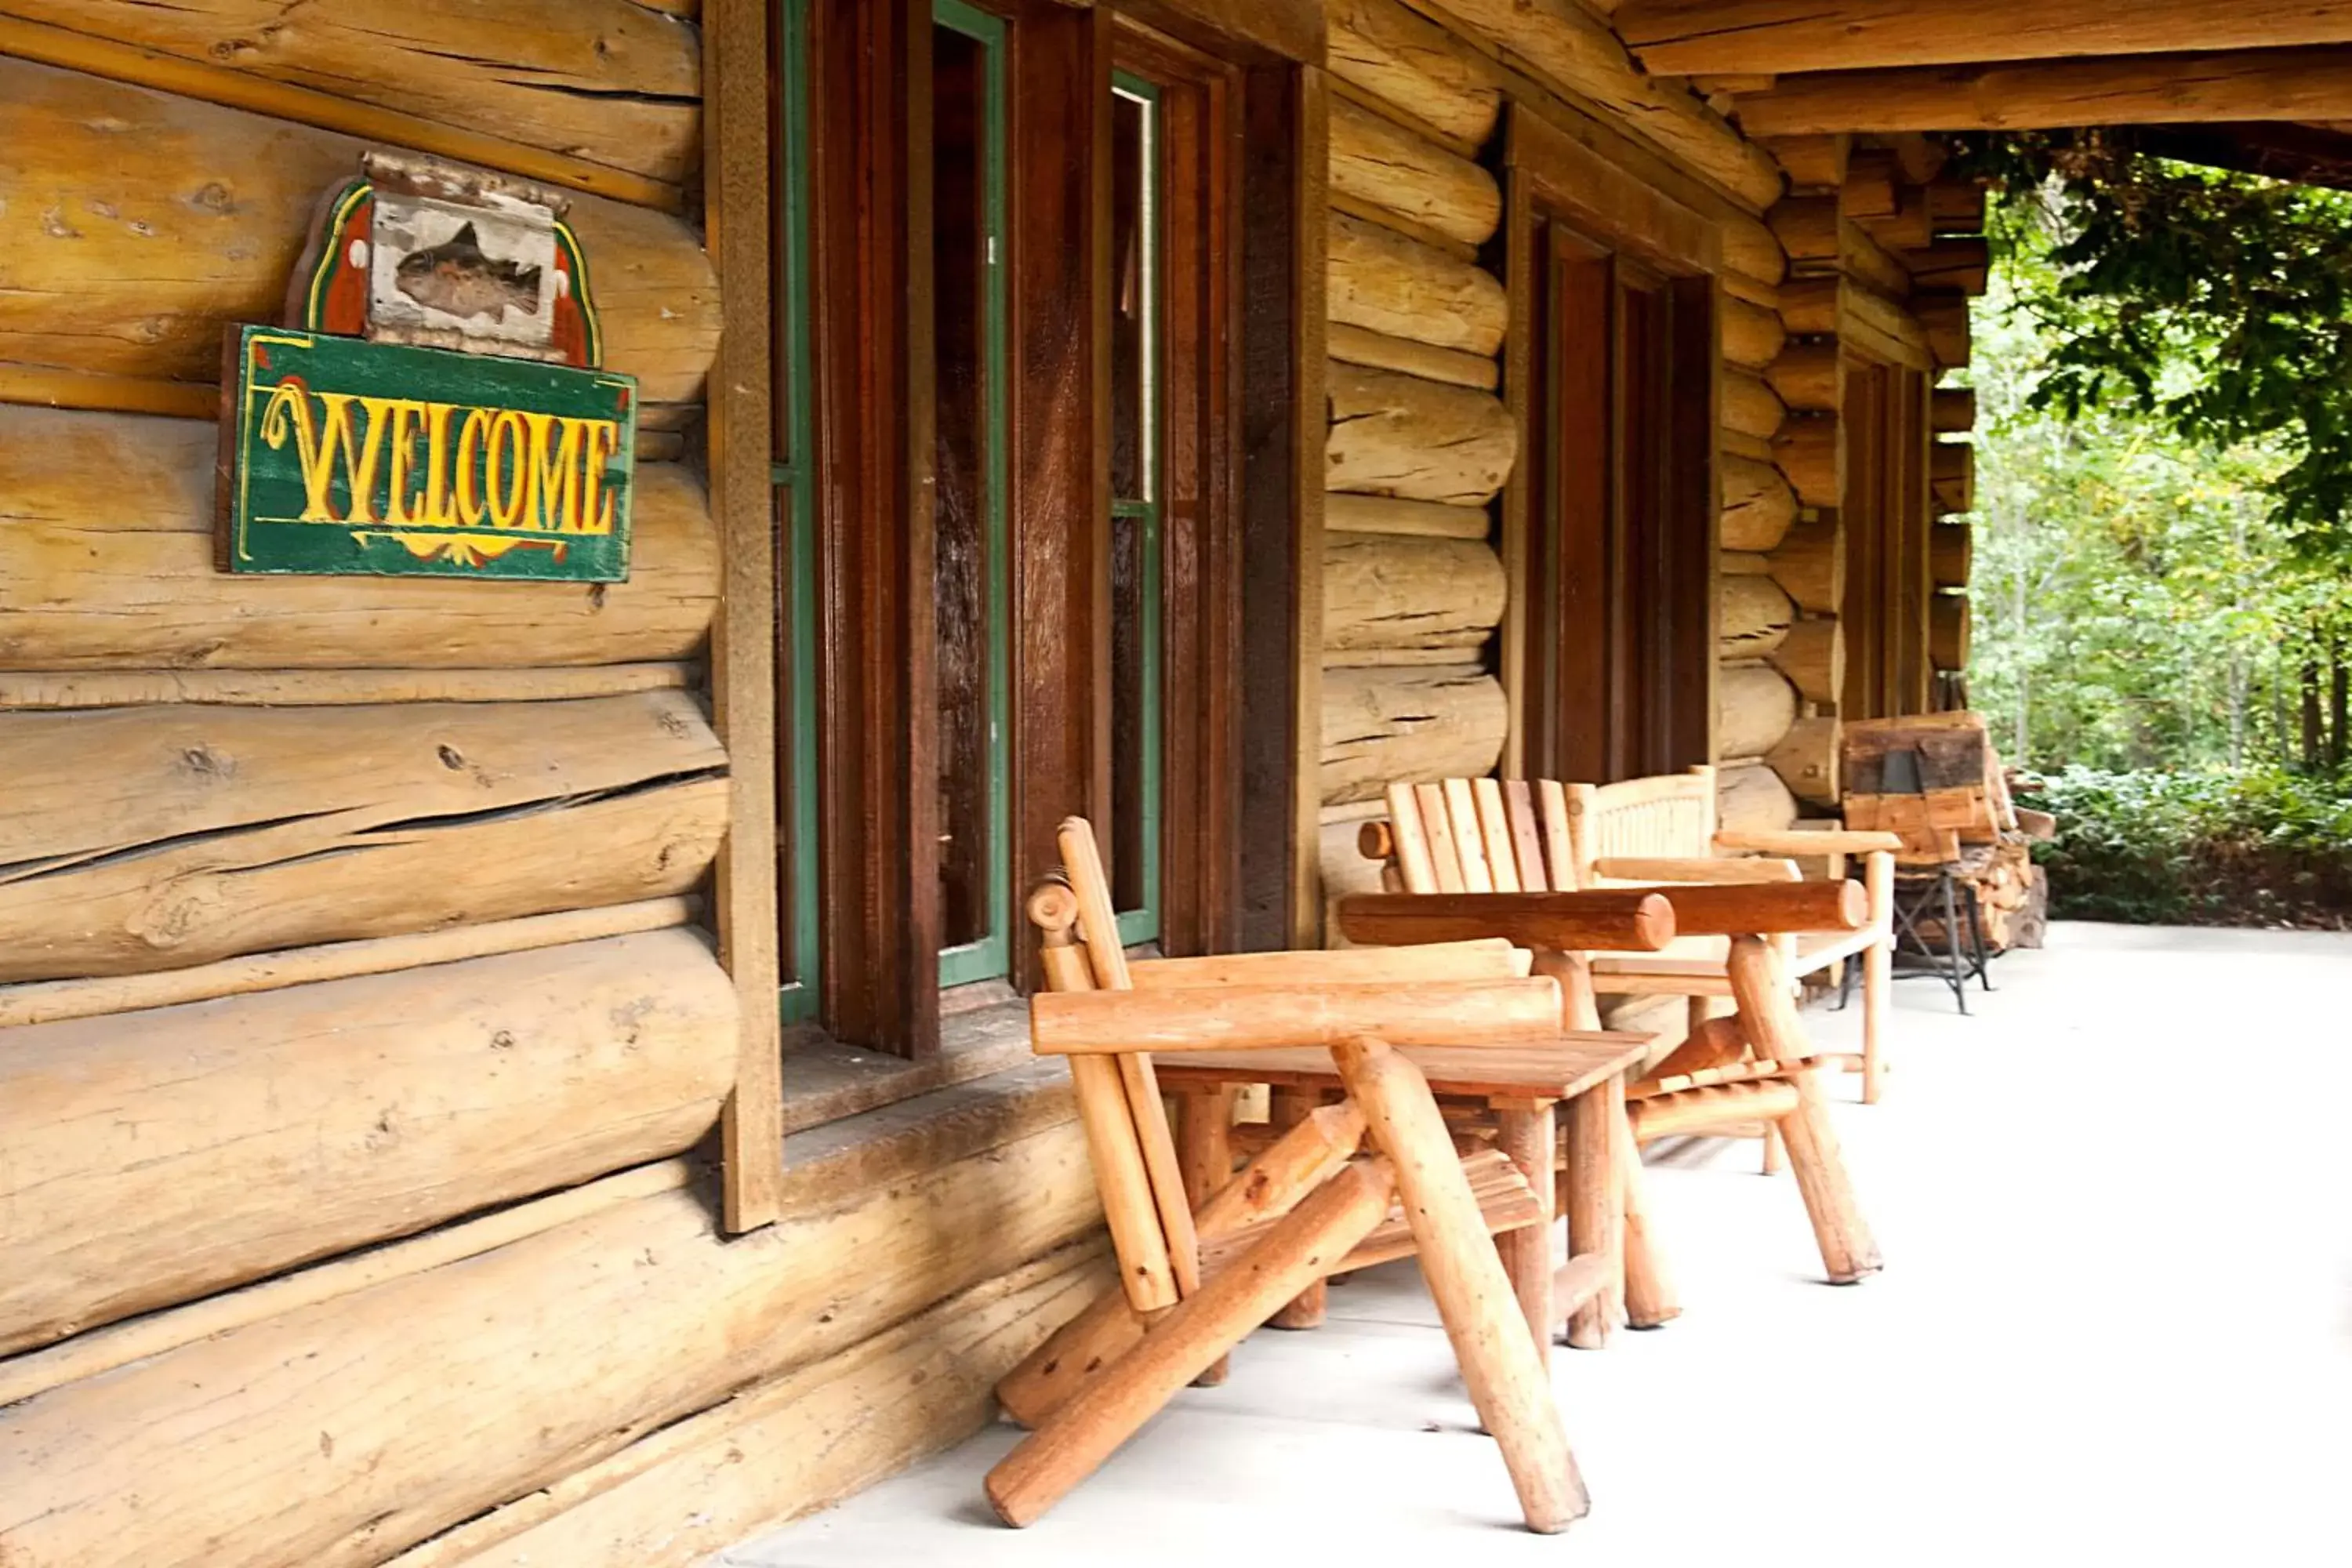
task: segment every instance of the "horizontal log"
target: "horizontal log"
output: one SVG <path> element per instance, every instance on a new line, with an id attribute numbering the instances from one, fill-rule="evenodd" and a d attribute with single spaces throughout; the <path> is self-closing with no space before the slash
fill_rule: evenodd
<path id="1" fill-rule="evenodd" d="M 1883 214 L 1854 217 L 1854 221 L 1882 247 L 1900 253 L 1928 246 L 1937 238 L 1924 187 L 1906 184 L 1897 188 L 1891 208 Z"/>
<path id="2" fill-rule="evenodd" d="M 383 973 L 492 954 L 527 951 L 688 923 L 699 907 L 694 898 L 674 897 L 461 927 L 443 931 L 264 953 L 185 969 L 0 986 L 0 1029 L 169 1006 L 360 975 Z"/>
<path id="3" fill-rule="evenodd" d="M 1655 952 L 1678 934 L 1669 900 L 1659 893 L 1639 889 L 1597 889 L 1563 893 L 1381 894 L 1348 899 L 1339 908 L 1340 927 L 1351 941 L 1397 946 L 1496 936 L 1532 948 L 1572 952 L 1595 950 Z"/>
<path id="4" fill-rule="evenodd" d="M 1911 274 L 1902 259 L 1859 225 L 1850 221 L 1842 223 L 1837 265 L 1843 272 L 1872 289 L 1893 298 L 1907 298 L 1913 288 Z"/>
<path id="5" fill-rule="evenodd" d="M 1727 363 L 1749 370 L 1761 370 L 1779 356 L 1788 332 L 1777 313 L 1727 294 L 1719 301 L 1719 319 L 1723 357 Z"/>
<path id="6" fill-rule="evenodd" d="M 1354 494 L 1330 493 L 1325 499 L 1325 527 L 1327 533 L 1387 533 L 1466 540 L 1485 540 L 1492 531 L 1492 520 L 1485 509 Z"/>
<path id="7" fill-rule="evenodd" d="M 1978 415 L 1978 395 L 1974 388 L 1938 388 L 1931 395 L 1931 428 L 1937 434 L 1969 435 L 1975 430 Z"/>
<path id="8" fill-rule="evenodd" d="M 1502 282 L 1478 267 L 1374 223 L 1333 211 L 1328 225 L 1326 309 L 1332 322 L 1483 356 L 1497 353 L 1504 338 L 1509 308 Z"/>
<path id="9" fill-rule="evenodd" d="M 1395 0 L 1326 0 L 1327 51 L 1325 65 L 1331 74 L 1403 110 L 1437 131 L 1475 147 L 1493 136 L 1500 113 L 1500 86 L 1493 65 L 1433 22 Z"/>
<path id="10" fill-rule="evenodd" d="M 1972 509 L 1974 502 L 1976 449 L 1973 443 L 1938 440 L 1930 447 L 1930 476 L 1933 496 L 1939 510 L 1946 513 L 1963 513 Z"/>
<path id="11" fill-rule="evenodd" d="M 1492 237 L 1501 221 L 1501 195 L 1494 176 L 1477 164 L 1352 102 L 1334 98 L 1328 110 L 1330 191 L 1394 213 L 1465 245 L 1477 246 Z"/>
<path id="12" fill-rule="evenodd" d="M 1938 593 L 1930 599 L 1929 633 L 1929 658 L 1934 668 L 1946 671 L 1964 671 L 1968 668 L 1970 640 L 1970 602 L 1964 594 Z"/>
<path id="13" fill-rule="evenodd" d="M 1791 416 L 1774 444 L 1776 459 L 1803 504 L 1812 507 L 1835 507 L 1843 505 L 1844 479 L 1844 438 L 1840 416 L 1828 414 Z"/>
<path id="14" fill-rule="evenodd" d="M 1841 880 L 1679 883 L 1661 889 L 1672 908 L 1675 931 L 1679 936 L 1730 936 L 1801 932 L 1844 932 L 1861 929 L 1869 919 L 1868 899 L 1860 882 Z M 1761 773 L 1769 777 L 1769 770 L 1752 766 L 1729 771 L 1744 773 Z"/>
<path id="15" fill-rule="evenodd" d="M 0 743 L 16 775 L 0 821 L 0 981 L 130 974 L 309 943 L 374 937 L 684 893 L 707 871 L 725 826 L 725 755 L 691 695 L 656 692 L 555 705 L 416 704 L 333 710 L 160 708 L 0 715 Z"/>
<path id="16" fill-rule="evenodd" d="M 1834 809 L 1840 801 L 1839 747 L 1840 721 L 1834 718 L 1815 717 L 1797 720 L 1780 742 L 1766 753 L 1764 761 L 1801 802 Z"/>
<path id="17" fill-rule="evenodd" d="M 996 1414 L 992 1385 L 1115 1278 L 1100 1248 L 1081 1242 L 950 1298 L 915 1318 L 813 1365 L 751 1387 L 724 1403 L 395 1558 L 384 1568 L 511 1568 L 517 1564 L 562 1564 L 565 1568 L 680 1568 L 711 1560 L 761 1531 L 838 1500 L 982 1428 Z"/>
<path id="18" fill-rule="evenodd" d="M 0 252 L 10 256 L 10 287 L 0 294 L 0 360 L 124 377 L 207 383 L 217 379 L 224 327 L 241 321 L 275 321 L 321 193 L 359 173 L 362 142 L 346 136 L 23 61 L 0 58 L 0 142 L 12 150 L 11 198 L 0 211 Z M 674 216 L 585 195 L 572 199 L 569 216 L 591 264 L 608 368 L 635 375 L 648 405 L 698 402 L 717 342 L 720 319 L 715 275 L 692 230 Z"/>
<path id="19" fill-rule="evenodd" d="M 1500 754 L 1508 726 L 1508 707 L 1499 683 L 1475 665 L 1424 669 L 1337 669 L 1326 671 L 1322 682 L 1321 801 L 1326 805 L 1379 798 L 1390 783 L 1482 775 L 1491 771 Z"/>
<path id="20" fill-rule="evenodd" d="M 1787 412 L 1780 395 L 1764 379 L 1728 369 L 1720 377 L 1720 420 L 1725 430 L 1769 442 L 1777 432 Z"/>
<path id="21" fill-rule="evenodd" d="M 1673 155 L 1675 160 L 1755 211 L 1769 206 L 1781 190 L 1781 176 L 1769 157 L 1677 84 L 1655 80 L 1634 63 L 1607 23 L 1575 0 L 1447 0 L 1446 13 L 1488 44 L 1508 52 L 1538 75 L 1601 110 L 1605 118 Z"/>
<path id="22" fill-rule="evenodd" d="M 1962 294 L 1928 292 L 1913 300 L 1913 310 L 1924 331 L 1935 365 L 1942 370 L 1968 365 L 1971 350 L 1971 321 L 1969 298 Z"/>
<path id="23" fill-rule="evenodd" d="M 1853 155 L 1851 138 L 1843 134 L 1826 134 L 1815 136 L 1776 138 L 1761 142 L 1782 171 L 1791 190 L 1812 191 L 1839 188 L 1846 182 Z"/>
<path id="24" fill-rule="evenodd" d="M 1799 504 L 1794 491 L 1775 465 L 1728 454 L 1718 461 L 1723 500 L 1721 547 L 1729 551 L 1769 551 L 1778 546 L 1795 519 Z"/>
<path id="25" fill-rule="evenodd" d="M 1932 584 L 1937 588 L 1967 588 L 1971 575 L 1974 530 L 1964 523 L 1941 523 L 1929 530 L 1929 561 Z"/>
<path id="26" fill-rule="evenodd" d="M 623 584 L 473 584 L 446 578 L 263 577 L 220 574 L 212 564 L 216 429 L 210 423 L 0 405 L 0 669 L 51 672 L 106 668 L 476 668 L 506 665 L 591 665 L 694 658 L 705 645 L 717 595 L 718 552 L 706 496 L 690 475 L 673 465 L 639 468 L 634 510 L 631 577 Z"/>
<path id="27" fill-rule="evenodd" d="M 1734 210 L 1718 215 L 1717 225 L 1721 258 L 1725 269 L 1723 280 L 1727 289 L 1768 290 L 1788 276 L 1788 257 L 1777 236 L 1764 220 Z M 1766 303 L 1758 298 L 1751 302 Z"/>
<path id="28" fill-rule="evenodd" d="M 1517 454 L 1517 426 L 1500 399 L 1492 394 L 1334 362 L 1328 367 L 1327 390 L 1331 419 L 1327 443 L 1325 489 L 1461 505 L 1482 505 L 1496 495 L 1508 478 Z"/>
<path id="29" fill-rule="evenodd" d="M 82 710 L 172 703 L 319 707 L 405 701 L 517 701 L 558 700 L 698 686 L 701 675 L 698 666 L 683 661 L 546 668 L 260 671 L 153 669 L 0 672 L 0 710 Z"/>
<path id="30" fill-rule="evenodd" d="M 1627 1110 L 1633 1138 L 1638 1142 L 1648 1142 L 1683 1133 L 1722 1131 L 1729 1124 L 1743 1121 L 1769 1124 L 1797 1108 L 1799 1089 L 1788 1079 L 1768 1080 L 1697 1088 L 1628 1103 Z"/>
<path id="31" fill-rule="evenodd" d="M 1843 407 L 1845 356 L 1837 339 L 1816 338 L 1790 342 L 1766 374 L 1771 388 L 1788 408 L 1804 412 L 1836 413 Z"/>
<path id="32" fill-rule="evenodd" d="M 1717 755 L 1728 758 L 1763 757 L 1780 743 L 1798 717 L 1799 694 L 1783 676 L 1768 665 L 1738 665 L 1722 668 L 1717 675 Z"/>
<path id="33" fill-rule="evenodd" d="M 625 0 L 498 0 L 457 10 L 425 5 L 390 10 L 346 4 L 308 7 L 292 26 L 253 0 L 206 0 L 125 10 L 104 0 L 9 0 L 13 16 L 274 83 L 304 88 L 677 184 L 697 166 L 700 128 L 701 62 L 698 31 Z"/>
<path id="34" fill-rule="evenodd" d="M 1562 1006 L 1558 983 L 1545 976 L 1326 984 L 1241 984 L 1204 989 L 1038 993 L 1030 999 L 1032 1048 L 1046 1055 L 1097 1055 L 1142 1050 L 1178 1056 L 1192 1052 L 1330 1046 L 1370 1035 L 1398 1046 L 1465 1047 L 1546 1037 L 1559 1032 Z"/>
<path id="35" fill-rule="evenodd" d="M 1727 576 L 1748 575 L 1769 576 L 1769 556 L 1756 552 L 1738 551 L 1719 552 L 1717 558 L 1717 573 Z"/>
<path id="36" fill-rule="evenodd" d="M 487 1207 L 681 1152 L 707 1134 L 733 1080 L 738 1031 L 733 985 L 698 934 L 670 930 L 138 1013 L 0 1032 L 0 1138 L 13 1156 L 0 1171 L 0 1208 L 10 1214 L 9 1268 L 0 1271 L 0 1352 L 14 1352 Z"/>
<path id="37" fill-rule="evenodd" d="M 2352 42 L 2352 5 L 2343 0 L 2259 0 L 2221 7 L 2204 0 L 2136 0 L 2126 5 L 2101 0 L 1629 0 L 1614 8 L 1614 23 L 1652 71 L 1693 74 L 1719 71 L 1777 73 L 2114 53 L 2169 53 L 2177 50 Z"/>
<path id="38" fill-rule="evenodd" d="M 1733 574 L 1719 579 L 1718 656 L 1725 660 L 1762 657 L 1780 646 L 1795 618 L 1795 609 L 1785 592 L 1769 578 Z"/>
<path id="39" fill-rule="evenodd" d="M 1843 219 L 1840 199 L 1836 195 L 1789 196 L 1775 204 L 1765 216 L 1790 263 L 1801 265 L 1833 263 L 1838 258 Z"/>
<path id="40" fill-rule="evenodd" d="M 1934 180 L 1925 186 L 1934 231 L 1937 234 L 1980 234 L 1986 226 L 1989 191 L 1983 180 L 1965 175 L 1947 175 Z"/>
<path id="41" fill-rule="evenodd" d="M 1969 295 L 1981 295 L 1988 286 L 1990 260 L 1989 241 L 1980 237 L 1947 237 L 1898 253 L 1916 287 L 1927 289 L 1954 289 Z M 2347 51 L 2347 65 L 2352 65 L 2352 51 Z"/>
<path id="42" fill-rule="evenodd" d="M 1902 171 L 1899 160 L 1891 148 L 1873 147 L 1861 150 L 1851 155 L 1843 181 L 1835 182 L 1842 216 L 1857 221 L 1892 216 L 1899 210 Z"/>
<path id="43" fill-rule="evenodd" d="M 1793 826 L 1798 815 L 1795 798 L 1775 772 L 1760 763 L 1722 768 L 1718 773 L 1718 825 L 1727 830 L 1781 830 Z"/>
<path id="44" fill-rule="evenodd" d="M 1793 335 L 1817 334 L 1835 337 L 1878 358 L 1920 369 L 1928 368 L 1927 334 L 1905 300 L 1882 292 L 1857 280 L 1837 276 L 1820 276 L 1790 280 L 1780 291 L 1780 312 L 1787 331 Z"/>
<path id="45" fill-rule="evenodd" d="M 1845 537 L 1841 521 L 1815 515 L 1794 525 L 1769 556 L 1771 575 L 1800 608 L 1818 614 L 1836 615 L 1843 607 L 1845 584 Z"/>
<path id="46" fill-rule="evenodd" d="M 1741 122 L 1755 134 L 1786 134 L 1837 128 L 1876 132 L 2021 130 L 2100 124 L 2340 121 L 2352 118 L 2352 45 L 2270 48 L 1783 76 L 1771 90 L 1741 100 Z"/>
<path id="47" fill-rule="evenodd" d="M 481 1256 L 233 1331 L 0 1411 L 0 1540 L 20 1568 L 79 1568 L 110 1560 L 155 1568 L 366 1568 L 483 1510 L 551 1485 L 747 1385 L 840 1352 L 929 1305 L 1080 1237 L 1100 1222 L 1081 1131 L 1067 1123 L 750 1235 L 723 1238 L 714 1224 L 715 1194 L 679 1192 L 641 1200 Z"/>
<path id="48" fill-rule="evenodd" d="M 1801 619 L 1789 626 L 1782 641 L 1769 653 L 1772 664 L 1795 685 L 1805 700 L 1819 704 L 1834 704 L 1842 701 L 1845 669 L 1845 657 L 1841 621 L 1832 616 Z"/>
<path id="49" fill-rule="evenodd" d="M 1491 392 L 1499 385 L 1500 369 L 1495 359 L 1385 334 L 1336 321 L 1327 325 L 1326 349 L 1331 359 Z"/>
<path id="50" fill-rule="evenodd" d="M 1324 558 L 1322 636 L 1325 653 L 1384 648 L 1453 649 L 1455 662 L 1484 643 L 1503 616 L 1508 589 L 1500 560 L 1486 542 L 1390 534 L 1344 533 L 1327 537 Z"/>

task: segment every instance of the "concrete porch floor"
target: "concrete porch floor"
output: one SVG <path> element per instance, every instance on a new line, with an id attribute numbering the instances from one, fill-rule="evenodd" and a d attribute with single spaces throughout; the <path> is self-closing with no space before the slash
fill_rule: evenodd
<path id="1" fill-rule="evenodd" d="M 1432 1309 L 1409 1262 L 1335 1288 L 1327 1328 L 1252 1337 L 1223 1389 L 1189 1391 L 1042 1523 L 1024 1532 L 999 1526 L 981 1496 L 981 1476 L 1019 1436 L 1004 1425 L 854 1499 L 714 1560 L 733 1568 L 1388 1562 L 1800 1564 L 2352 1563 L 2352 935 L 2058 925 L 2048 950 L 2004 958 L 1964 1019 L 1935 980 L 1897 984 L 1888 1095 L 1880 1106 L 1839 1105 L 1839 1129 L 1887 1271 L 1854 1289 L 1826 1286 L 1793 1183 L 1758 1175 L 1752 1142 L 1653 1150 L 1651 1192 L 1686 1308 L 1682 1320 L 1593 1352 L 1557 1350 L 1553 1375 L 1594 1509 L 1562 1538 L 1526 1535 L 1494 1447 L 1478 1434 Z M 1857 1014 L 1807 1014 L 1825 1047 L 1849 1047 Z"/>

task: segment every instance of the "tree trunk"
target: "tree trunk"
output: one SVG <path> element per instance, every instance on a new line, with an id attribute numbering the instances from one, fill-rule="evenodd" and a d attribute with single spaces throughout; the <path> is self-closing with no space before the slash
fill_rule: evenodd
<path id="1" fill-rule="evenodd" d="M 2344 644 L 2338 638 L 2331 649 L 2330 728 L 2328 746 L 2328 762 L 2331 771 L 2341 772 L 2347 756 L 2347 718 L 2352 718 L 2352 666 L 2347 666 Z"/>
<path id="2" fill-rule="evenodd" d="M 2307 658 L 2301 668 L 2301 758 L 2304 770 L 2312 773 L 2319 771 L 2323 753 L 2323 723 L 2320 691 L 2320 668 L 2316 658 Z"/>

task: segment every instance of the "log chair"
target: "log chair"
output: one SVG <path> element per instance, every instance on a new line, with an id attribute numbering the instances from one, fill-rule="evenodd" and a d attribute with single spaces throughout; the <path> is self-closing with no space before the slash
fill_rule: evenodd
<path id="1" fill-rule="evenodd" d="M 1536 1322 L 1550 1316 L 1549 1171 L 1529 1177 L 1507 1149 L 1461 1152 L 1436 1094 L 1465 1087 L 1490 1099 L 1592 1100 L 1613 1123 L 1622 1071 L 1644 1051 L 1641 1037 L 1562 1032 L 1558 984 L 1529 973 L 1531 956 L 1501 941 L 1453 944 L 1371 970 L 1359 954 L 1269 954 L 1130 964 L 1122 949 L 1091 826 L 1072 817 L 1059 830 L 1065 879 L 1045 882 L 1030 899 L 1047 988 L 1032 999 L 1033 1047 L 1067 1058 L 1121 1279 L 999 1384 L 1001 1403 L 1032 1432 L 990 1472 L 985 1488 L 998 1516 L 1016 1527 L 1034 1521 L 1107 1458 L 1185 1384 L 1213 1378 L 1232 1346 L 1328 1275 L 1417 1253 L 1483 1426 L 1496 1438 L 1531 1531 L 1558 1532 L 1589 1506 L 1553 1401 Z M 1307 1109 L 1236 1173 L 1232 1167 L 1231 1084 L 1252 1080 L 1340 1092 L 1337 1102 Z M 1515 1279 L 1489 1237 L 1533 1229 L 1545 1238 L 1538 1303 L 1527 1270 Z M 1656 946 L 1667 929 L 1663 900 L 1617 900 L 1639 915 L 1607 924 L 1613 936 Z M 1615 1279 L 1616 1257 L 1605 1251 L 1559 1271 L 1570 1289 L 1596 1294 Z M 1166 1121 L 1162 1087 L 1177 1087 L 1184 1104 L 1181 1151 Z M 1550 1105 L 1528 1114 L 1548 1144 Z M 1163 1070 L 1149 1053 L 1181 1053 Z"/>
<path id="2" fill-rule="evenodd" d="M 1564 1173 L 1602 1161 L 1615 1163 L 1618 1203 L 1613 1214 L 1567 1207 L 1571 1254 L 1585 1248 L 1589 1234 L 1605 1234 L 1622 1256 L 1622 1319 L 1635 1327 L 1655 1327 L 1681 1310 L 1650 1227 L 1638 1150 L 1644 1141 L 1761 1122 L 1786 1148 L 1831 1280 L 1849 1284 L 1880 1268 L 1879 1255 L 1854 1203 L 1818 1078 L 1825 1058 L 1812 1051 L 1798 1018 L 1785 947 L 1792 933 L 1853 938 L 1873 933 L 1869 898 L 1848 880 L 1796 881 L 1794 867 L 1750 860 L 1711 864 L 1749 869 L 1747 880 L 1592 890 L 1564 907 L 1582 878 L 1663 876 L 1701 868 L 1678 858 L 1594 856 L 1575 831 L 1576 785 L 1484 779 L 1390 787 L 1390 819 L 1365 824 L 1360 847 L 1382 862 L 1386 893 L 1347 897 L 1337 906 L 1341 931 L 1353 942 L 1391 945 L 1499 937 L 1537 949 L 1535 968 L 1561 981 L 1567 1028 L 1598 1026 L 1598 994 L 1613 988 L 1603 965 L 1644 960 L 1599 942 L 1589 899 L 1663 893 L 1673 906 L 1677 938 L 1711 937 L 1722 943 L 1722 990 L 1735 1000 L 1734 1016 L 1700 1021 L 1686 1040 L 1625 1090 L 1626 1112 L 1618 1124 L 1565 1139 L 1558 1162 Z M 1570 1317 L 1570 1342 L 1589 1349 L 1604 1343 L 1621 1304 L 1604 1290 Z M 1693 808 L 1688 789 L 1636 803 L 1652 819 Z M 1883 854 L 1875 843 L 1849 847 Z"/>

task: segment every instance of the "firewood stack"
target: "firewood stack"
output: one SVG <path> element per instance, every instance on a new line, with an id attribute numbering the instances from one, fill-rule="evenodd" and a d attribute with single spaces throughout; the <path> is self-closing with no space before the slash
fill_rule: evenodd
<path id="1" fill-rule="evenodd" d="M 2051 820 L 2042 813 L 2019 813 L 1982 717 L 1967 711 L 1852 721 L 1844 725 L 1842 752 L 1844 823 L 1850 829 L 1894 831 L 1905 840 L 1897 868 L 1916 873 L 1947 867 L 1975 891 L 1987 946 L 1994 952 L 2040 945 L 2046 919 L 2045 877 L 2031 861 L 2030 838 L 2047 837 Z M 1922 921 L 1919 934 L 1932 945 L 1943 942 L 1940 921 Z"/>

